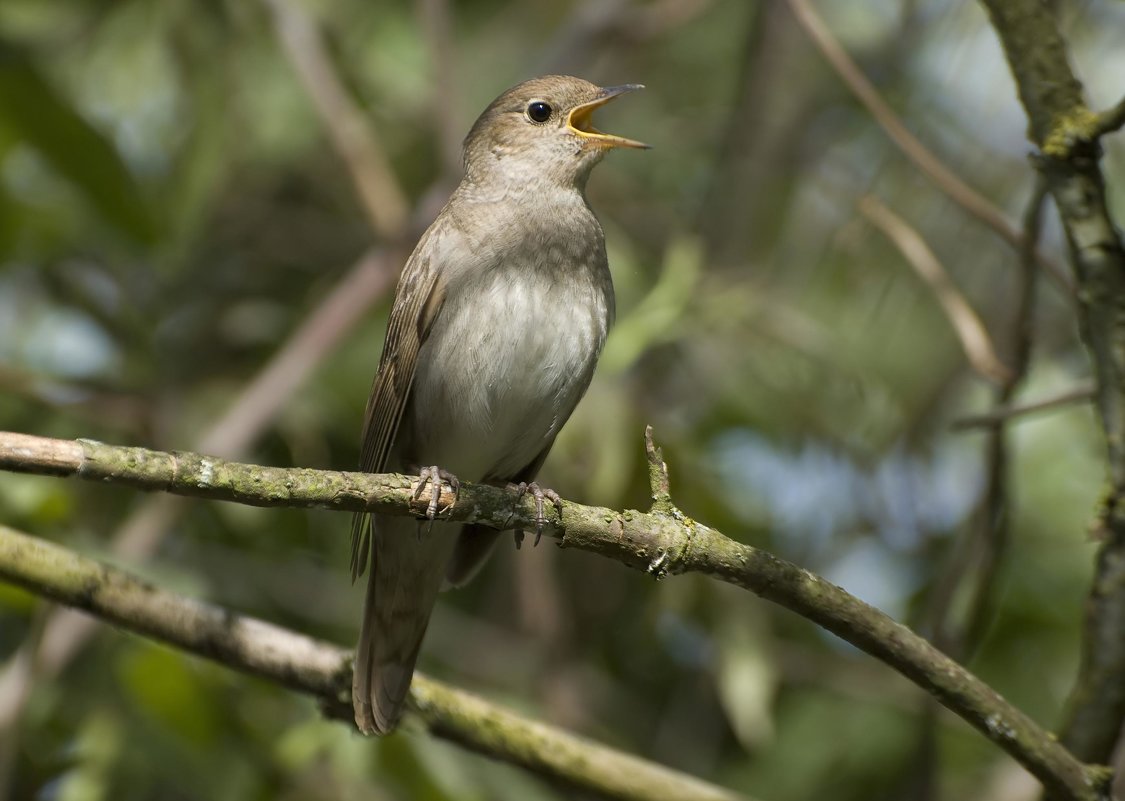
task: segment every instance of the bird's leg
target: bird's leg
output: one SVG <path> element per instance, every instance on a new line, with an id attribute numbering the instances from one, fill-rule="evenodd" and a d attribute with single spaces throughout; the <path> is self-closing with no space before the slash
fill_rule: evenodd
<path id="1" fill-rule="evenodd" d="M 554 490 L 541 488 L 536 482 L 521 482 L 517 484 L 509 484 L 508 489 L 517 492 L 516 503 L 524 497 L 529 491 L 535 499 L 536 505 L 536 535 L 533 545 L 537 547 L 541 538 L 543 527 L 547 522 L 544 513 L 544 501 L 550 501 L 557 511 L 561 520 L 563 512 L 561 497 Z M 515 529 L 515 540 L 517 549 L 521 546 L 524 535 L 523 529 Z"/>
<path id="2" fill-rule="evenodd" d="M 428 483 L 430 487 L 430 497 L 425 516 L 431 523 L 439 513 L 444 513 L 456 502 L 460 484 L 459 479 L 453 474 L 436 466 L 417 467 L 420 481 L 413 495 L 414 500 L 419 500 L 424 493 Z M 445 507 L 438 510 L 443 482 L 448 484 L 453 495 L 453 501 Z"/>

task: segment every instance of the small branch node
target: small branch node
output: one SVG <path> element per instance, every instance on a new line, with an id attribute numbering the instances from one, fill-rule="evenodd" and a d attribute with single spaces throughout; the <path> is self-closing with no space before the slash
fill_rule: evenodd
<path id="1" fill-rule="evenodd" d="M 651 511 L 673 514 L 677 511 L 671 501 L 670 492 L 670 485 L 667 466 L 663 459 L 662 449 L 655 444 L 653 436 L 653 426 L 647 425 L 645 431 L 645 442 L 646 454 L 649 466 L 649 478 L 652 498 L 653 502 Z"/>

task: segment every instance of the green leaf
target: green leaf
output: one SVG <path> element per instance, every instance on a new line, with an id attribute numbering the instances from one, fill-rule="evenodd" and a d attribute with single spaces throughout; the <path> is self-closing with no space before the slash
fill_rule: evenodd
<path id="1" fill-rule="evenodd" d="M 16 50 L 0 42 L 0 125 L 38 152 L 56 171 L 82 193 L 104 219 L 135 241 L 149 243 L 155 239 L 155 225 L 139 188 L 113 145 L 80 115 L 31 63 Z"/>

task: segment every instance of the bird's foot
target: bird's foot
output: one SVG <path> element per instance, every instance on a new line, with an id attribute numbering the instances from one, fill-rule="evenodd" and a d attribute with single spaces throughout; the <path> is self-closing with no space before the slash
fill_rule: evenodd
<path id="1" fill-rule="evenodd" d="M 428 484 L 430 488 L 430 495 L 425 514 L 426 519 L 432 522 L 439 514 L 448 511 L 456 501 L 459 492 L 460 484 L 459 479 L 453 474 L 436 466 L 426 466 L 418 469 L 419 477 L 419 483 L 413 495 L 414 500 L 421 500 Z M 448 485 L 453 496 L 452 502 L 444 507 L 439 509 L 443 481 Z"/>
<path id="2" fill-rule="evenodd" d="M 521 482 L 517 484 L 509 484 L 508 489 L 517 492 L 516 503 L 525 495 L 530 492 L 535 499 L 536 507 L 536 535 L 533 546 L 537 546 L 540 541 L 544 525 L 548 522 L 544 514 L 545 501 L 549 501 L 557 511 L 561 520 L 563 512 L 562 499 L 554 490 L 541 488 L 536 482 Z M 522 544 L 525 532 L 521 529 L 516 529 L 514 533 L 516 546 L 518 550 Z"/>

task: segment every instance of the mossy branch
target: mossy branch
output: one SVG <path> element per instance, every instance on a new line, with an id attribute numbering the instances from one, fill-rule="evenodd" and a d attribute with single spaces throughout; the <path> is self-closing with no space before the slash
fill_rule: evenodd
<path id="1" fill-rule="evenodd" d="M 326 714 L 354 726 L 351 700 L 352 653 L 286 629 L 160 589 L 116 569 L 0 525 L 0 578 L 64 604 L 77 607 L 114 624 L 244 672 L 263 677 L 318 698 Z M 516 714 L 470 694 L 416 673 L 411 688 L 411 717 L 433 734 L 471 749 L 608 798 L 626 801 L 751 801 L 744 796 Z"/>
<path id="2" fill-rule="evenodd" d="M 1125 323 L 1125 246 L 1108 209 L 1106 185 L 1099 163 L 1101 152 L 1099 137 L 1119 128 L 1125 121 L 1125 100 L 1100 115 L 1087 107 L 1081 84 L 1071 68 L 1066 45 L 1049 5 L 1038 0 L 983 0 L 1004 50 L 1029 122 L 1029 137 L 1040 150 L 1036 161 L 1059 211 L 1077 281 L 1079 326 L 1094 365 L 1097 404 L 1105 434 L 1110 486 L 1099 514 L 1104 544 L 1100 550 L 1085 621 L 1082 663 L 1061 739 L 1080 759 L 1102 762 L 1111 759 L 1125 721 Z"/>
<path id="3" fill-rule="evenodd" d="M 667 484 L 662 467 L 654 471 L 654 494 L 660 496 L 650 512 L 590 507 L 564 501 L 562 522 L 553 517 L 543 531 L 562 547 L 580 548 L 659 576 L 697 572 L 746 589 L 802 615 L 894 668 L 928 692 L 1024 765 L 1045 787 L 1067 799 L 1098 801 L 1111 778 L 1107 769 L 1082 764 L 1038 725 L 983 682 L 907 628 L 820 577 L 768 553 L 736 541 L 683 515 L 662 497 Z M 121 483 L 140 488 L 261 506 L 320 507 L 350 511 L 376 511 L 383 514 L 418 515 L 423 507 L 412 496 L 417 477 L 266 467 L 235 463 L 189 453 L 169 453 L 83 441 L 67 441 L 0 432 L 0 469 L 55 475 L 72 475 L 88 480 Z M 527 498 L 514 502 L 515 494 L 489 486 L 463 484 L 458 498 L 443 497 L 444 519 L 485 524 L 497 528 L 534 527 L 534 502 Z M 653 462 L 659 458 L 654 447 L 649 448 Z M 0 569 L 10 575 L 15 568 L 10 565 Z"/>

